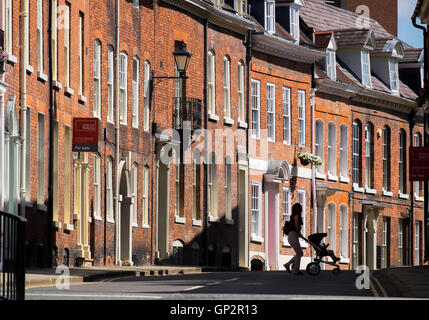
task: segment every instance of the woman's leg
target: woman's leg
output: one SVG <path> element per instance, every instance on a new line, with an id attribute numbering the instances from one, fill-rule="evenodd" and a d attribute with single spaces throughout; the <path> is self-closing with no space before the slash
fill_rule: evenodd
<path id="1" fill-rule="evenodd" d="M 288 240 L 290 244 L 293 248 L 295 252 L 296 253 L 294 259 L 293 257 L 294 269 L 294 273 L 298 272 L 300 268 L 300 264 L 301 258 L 303 254 L 302 249 L 300 245 L 298 235 L 296 232 L 292 231 L 293 232 L 290 232 L 288 236 Z"/>

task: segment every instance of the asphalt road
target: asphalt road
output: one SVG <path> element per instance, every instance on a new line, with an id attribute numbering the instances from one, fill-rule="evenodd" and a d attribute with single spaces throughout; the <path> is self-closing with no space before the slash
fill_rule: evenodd
<path id="1" fill-rule="evenodd" d="M 358 299 L 375 299 L 395 297 L 395 292 L 389 285 L 371 277 L 371 285 L 369 289 L 357 289 L 356 280 L 359 275 L 352 271 L 342 271 L 339 275 L 335 275 L 330 271 L 323 271 L 317 276 L 311 276 L 307 274 L 300 276 L 295 276 L 284 271 L 273 271 L 269 272 L 220 272 L 171 276 L 131 277 L 112 279 L 102 282 L 87 283 L 72 285 L 68 288 L 58 290 L 55 286 L 29 289 L 26 292 L 26 300 L 161 300 L 165 299 L 173 300 L 278 300 L 339 299 L 343 300 Z"/>

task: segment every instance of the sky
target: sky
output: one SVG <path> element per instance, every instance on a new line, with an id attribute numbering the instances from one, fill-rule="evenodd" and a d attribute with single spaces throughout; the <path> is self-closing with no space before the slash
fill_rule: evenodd
<path id="1" fill-rule="evenodd" d="M 398 0 L 398 37 L 405 42 L 416 48 L 423 48 L 423 31 L 414 27 L 412 23 L 411 18 L 414 12 L 416 6 L 417 0 Z M 420 23 L 419 19 L 417 19 L 417 23 Z"/>

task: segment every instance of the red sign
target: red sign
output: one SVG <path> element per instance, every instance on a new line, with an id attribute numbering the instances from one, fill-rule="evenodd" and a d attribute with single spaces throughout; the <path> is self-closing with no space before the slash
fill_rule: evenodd
<path id="1" fill-rule="evenodd" d="M 72 152 L 98 152 L 99 121 L 99 118 L 73 118 L 73 131 Z"/>
<path id="2" fill-rule="evenodd" d="M 410 181 L 429 181 L 429 147 L 410 147 Z"/>

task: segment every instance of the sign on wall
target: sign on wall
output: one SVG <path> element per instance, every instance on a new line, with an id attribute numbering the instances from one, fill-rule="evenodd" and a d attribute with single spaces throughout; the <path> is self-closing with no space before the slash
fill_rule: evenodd
<path id="1" fill-rule="evenodd" d="M 409 170 L 410 172 L 409 176 L 410 181 L 429 181 L 429 147 L 410 147 L 410 166 Z"/>
<path id="2" fill-rule="evenodd" d="M 72 152 L 98 152 L 99 121 L 99 118 L 73 118 L 73 127 Z"/>

